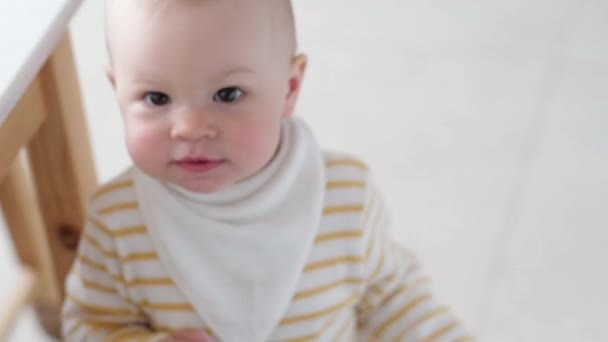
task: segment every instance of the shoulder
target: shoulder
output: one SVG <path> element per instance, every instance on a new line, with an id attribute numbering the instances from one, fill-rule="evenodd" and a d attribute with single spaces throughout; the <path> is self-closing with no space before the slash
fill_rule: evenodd
<path id="1" fill-rule="evenodd" d="M 112 238 L 119 236 L 126 230 L 136 230 L 142 234 L 145 230 L 143 226 L 133 178 L 133 168 L 128 168 L 115 177 L 101 185 L 90 198 L 87 205 L 86 221 L 92 225 L 99 231 Z"/>
<path id="2" fill-rule="evenodd" d="M 343 209 L 350 208 L 351 213 L 357 213 L 360 215 L 366 210 L 369 195 L 373 185 L 368 164 L 358 157 L 348 153 L 332 151 L 324 151 L 323 154 L 325 165 L 326 191 L 326 203 L 329 208 L 337 208 L 333 211 L 338 211 L 339 207 Z"/>
<path id="3" fill-rule="evenodd" d="M 367 162 L 353 154 L 343 152 L 324 150 L 323 155 L 325 166 L 325 174 L 328 184 L 328 189 L 335 187 L 352 187 L 356 186 L 362 188 L 365 192 L 366 199 L 372 192 L 376 191 L 376 188 L 372 170 Z"/>
<path id="4" fill-rule="evenodd" d="M 388 222 L 388 213 L 383 204 L 382 198 L 374 180 L 368 163 L 353 154 L 331 151 L 323 151 L 327 182 L 326 187 L 325 205 L 320 233 L 316 241 L 332 241 L 332 253 L 335 253 L 334 249 L 345 255 L 353 256 L 360 266 L 368 267 L 367 262 L 375 254 L 376 242 Z M 324 248 L 329 248 L 331 244 L 320 244 Z M 356 272 L 365 272 L 361 270 Z"/>
<path id="5" fill-rule="evenodd" d="M 90 213 L 97 215 L 103 215 L 108 213 L 110 207 L 119 203 L 123 203 L 128 201 L 132 201 L 136 200 L 133 177 L 132 168 L 128 168 L 113 178 L 99 186 L 89 199 L 88 205 Z"/>
<path id="6" fill-rule="evenodd" d="M 344 206 L 349 206 L 354 209 L 356 208 L 359 215 L 360 226 L 365 230 L 367 236 L 378 227 L 380 221 L 384 221 L 388 222 L 389 216 L 388 209 L 385 205 L 382 194 L 375 181 L 368 163 L 357 157 L 351 154 L 339 152 L 328 151 L 323 153 L 326 167 L 327 191 L 327 201 L 331 204 L 338 204 Z"/>
<path id="7" fill-rule="evenodd" d="M 360 184 L 362 187 L 366 188 L 370 178 L 369 168 L 366 162 L 354 155 L 342 152 L 332 151 L 323 151 L 323 157 L 325 165 L 325 172 L 326 178 L 329 184 L 339 182 L 343 184 L 347 182 Z"/>
<path id="8" fill-rule="evenodd" d="M 327 169 L 333 169 L 346 168 L 355 169 L 364 172 L 369 170 L 368 164 L 358 157 L 352 154 L 338 151 L 329 150 L 325 150 L 322 152 L 325 163 Z"/>

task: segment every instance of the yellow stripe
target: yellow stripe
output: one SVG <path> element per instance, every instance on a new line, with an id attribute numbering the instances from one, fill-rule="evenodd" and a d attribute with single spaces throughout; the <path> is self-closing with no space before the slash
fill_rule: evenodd
<path id="1" fill-rule="evenodd" d="M 86 303 L 80 300 L 73 295 L 69 295 L 68 298 L 78 306 L 85 312 L 95 314 L 115 315 L 120 316 L 127 316 L 131 317 L 135 316 L 132 310 L 127 309 L 123 308 L 110 307 Z"/>
<path id="2" fill-rule="evenodd" d="M 109 342 L 113 342 L 124 341 L 128 339 L 131 341 L 131 339 L 138 339 L 138 341 L 143 340 L 145 341 L 145 339 L 150 337 L 154 335 L 151 332 L 146 330 L 141 330 L 144 328 L 134 327 L 133 330 L 129 330 L 112 336 Z"/>
<path id="3" fill-rule="evenodd" d="M 190 312 L 194 311 L 193 306 L 187 303 L 151 303 L 148 301 L 141 301 L 138 305 L 142 307 L 146 307 L 156 311 L 170 311 L 181 312 L 183 311 Z"/>
<path id="4" fill-rule="evenodd" d="M 83 235 L 83 239 L 93 246 L 94 247 L 107 258 L 116 259 L 118 258 L 118 254 L 116 252 L 107 250 L 102 247 L 98 241 L 89 234 L 85 232 Z"/>
<path id="5" fill-rule="evenodd" d="M 112 275 L 114 274 L 110 275 L 111 279 L 126 286 L 125 279 L 120 275 Z"/>
<path id="6" fill-rule="evenodd" d="M 326 187 L 327 190 L 331 190 L 349 188 L 365 188 L 365 182 L 363 181 L 356 180 L 352 180 L 350 181 L 331 181 L 327 182 Z"/>
<path id="7" fill-rule="evenodd" d="M 137 209 L 138 207 L 138 203 L 136 202 L 130 202 L 126 203 L 120 203 L 106 207 L 97 211 L 101 215 L 106 215 L 114 213 L 121 211 Z"/>
<path id="8" fill-rule="evenodd" d="M 130 325 L 131 329 L 124 331 L 127 326 L 123 323 L 103 322 L 90 320 L 86 320 L 82 322 L 91 328 L 91 333 L 100 330 L 105 330 L 107 335 L 115 335 L 106 341 L 116 341 L 121 340 L 121 341 L 125 338 L 130 337 L 132 338 L 137 336 L 146 337 L 150 337 L 151 333 L 144 330 L 143 326 L 141 327 L 135 326 L 131 326 Z M 143 325 L 145 322 L 130 322 L 130 324 L 138 324 Z"/>
<path id="9" fill-rule="evenodd" d="M 393 281 L 395 277 L 392 275 L 382 280 L 382 283 L 377 283 L 371 287 L 370 286 L 369 292 L 373 292 L 378 296 L 380 301 L 385 302 L 390 302 L 392 298 L 405 292 L 410 289 L 414 288 L 422 284 L 430 283 L 430 278 L 426 277 L 423 277 L 414 281 L 412 281 L 405 285 L 400 287 L 396 292 L 394 292 L 389 296 L 385 298 L 384 296 L 385 294 L 383 288 L 382 290 L 383 283 L 389 283 Z M 367 295 L 367 296 L 363 298 L 359 311 L 362 318 L 368 315 L 374 310 L 374 305 L 371 296 Z"/>
<path id="10" fill-rule="evenodd" d="M 141 261 L 158 260 L 158 254 L 155 252 L 145 252 L 143 253 L 133 253 L 121 258 L 121 262 L 124 263 L 128 263 L 132 262 Z"/>
<path id="11" fill-rule="evenodd" d="M 395 280 L 396 276 L 394 273 L 386 277 L 381 278 L 378 282 L 374 283 L 374 285 L 370 287 L 370 291 L 380 296 L 384 296 L 384 291 L 382 287 L 390 286 L 387 284 L 389 284 Z M 409 284 L 408 286 L 405 287 L 409 287 Z"/>
<path id="12" fill-rule="evenodd" d="M 378 296 L 382 297 L 384 294 L 383 290 L 381 289 L 379 285 L 376 285 L 370 288 L 371 292 L 375 293 Z"/>
<path id="13" fill-rule="evenodd" d="M 389 283 L 393 281 L 395 277 L 392 275 L 382 280 L 381 283 L 377 283 L 370 288 L 370 291 L 381 297 L 383 297 L 385 293 L 382 287 L 385 283 Z M 426 277 L 421 277 L 421 278 L 409 282 L 406 286 L 406 288 L 413 288 L 423 284 L 428 284 L 431 282 L 430 278 Z"/>
<path id="14" fill-rule="evenodd" d="M 137 286 L 171 286 L 175 285 L 174 281 L 169 278 L 133 278 L 135 279 L 129 280 L 125 285 L 129 288 Z"/>
<path id="15" fill-rule="evenodd" d="M 88 320 L 87 320 L 83 322 L 87 326 L 91 328 L 91 333 L 101 330 L 109 330 L 110 332 L 118 330 L 124 327 L 124 324 L 120 323 L 104 322 Z"/>
<path id="16" fill-rule="evenodd" d="M 100 188 L 91 198 L 93 200 L 99 199 L 100 197 L 104 195 L 112 192 L 116 190 L 122 189 L 129 188 L 133 186 L 133 181 L 131 180 L 123 180 L 125 181 L 121 181 L 108 184 Z"/>
<path id="17" fill-rule="evenodd" d="M 414 329 L 418 326 L 427 321 L 440 315 L 448 312 L 447 307 L 439 307 L 425 314 L 416 320 L 408 327 L 395 338 L 395 341 L 401 341 Z"/>
<path id="18" fill-rule="evenodd" d="M 104 234 L 108 236 L 113 237 L 113 232 L 104 224 L 100 221 L 91 216 L 86 217 L 90 223 L 97 229 Z"/>
<path id="19" fill-rule="evenodd" d="M 184 327 L 172 327 L 168 326 L 160 325 L 155 324 L 154 327 L 153 327 L 155 331 L 161 332 L 172 333 L 177 331 L 194 329 L 196 328 Z"/>
<path id="20" fill-rule="evenodd" d="M 363 210 L 364 206 L 361 204 L 355 204 L 351 205 L 333 206 L 325 207 L 323 210 L 323 215 L 325 216 L 337 214 L 354 213 L 361 213 Z"/>
<path id="21" fill-rule="evenodd" d="M 91 224 L 101 232 L 106 235 L 113 238 L 119 238 L 131 235 L 146 234 L 147 232 L 145 226 L 137 226 L 127 227 L 119 229 L 114 230 L 114 231 L 110 229 L 104 224 L 100 221 L 90 216 L 89 215 L 88 219 Z"/>
<path id="22" fill-rule="evenodd" d="M 349 284 L 356 285 L 364 283 L 364 279 L 358 278 L 346 278 L 326 285 L 296 293 L 293 299 L 295 300 L 299 300 L 307 297 L 314 296 L 319 294 L 337 287 Z"/>
<path id="23" fill-rule="evenodd" d="M 443 336 L 453 329 L 454 328 L 458 326 L 458 323 L 454 322 L 452 322 L 448 324 L 439 329 L 434 333 L 422 341 L 425 342 L 431 342 Z"/>
<path id="24" fill-rule="evenodd" d="M 320 235 L 316 238 L 315 243 L 320 243 L 330 241 L 332 240 L 345 239 L 359 238 L 363 235 L 363 231 L 361 230 L 350 230 L 346 231 L 342 231 L 323 234 Z"/>
<path id="25" fill-rule="evenodd" d="M 381 305 L 384 303 L 389 303 L 395 297 L 407 291 L 408 287 L 406 286 L 400 286 L 397 291 L 392 292 L 388 297 L 380 297 L 380 302 L 375 304 L 375 305 L 370 301 L 368 302 L 366 306 L 361 306 L 360 312 L 362 317 L 367 316 L 374 310 L 376 305 Z"/>
<path id="26" fill-rule="evenodd" d="M 116 288 L 91 281 L 84 279 L 83 275 L 77 270 L 73 270 L 71 274 L 78 278 L 81 282 L 85 288 L 96 291 L 106 293 L 112 295 L 118 296 L 126 302 L 135 306 L 131 299 L 120 294 Z M 119 276 L 111 275 L 111 279 L 119 283 L 124 284 L 124 279 Z"/>
<path id="27" fill-rule="evenodd" d="M 198 330 L 202 328 L 198 327 L 175 327 L 159 325 L 154 325 L 154 327 L 155 331 L 172 333 L 174 332 L 186 330 Z M 206 327 L 201 329 L 209 336 L 214 336 L 214 333 L 210 328 Z"/>
<path id="28" fill-rule="evenodd" d="M 354 167 L 358 169 L 364 170 L 364 171 L 368 169 L 367 165 L 360 161 L 353 159 L 336 159 L 334 160 L 330 160 L 326 161 L 326 167 L 330 168 L 335 167 L 342 167 L 347 166 Z"/>
<path id="29" fill-rule="evenodd" d="M 314 334 L 292 339 L 286 340 L 283 342 L 310 342 L 317 341 L 327 330 L 334 323 L 338 316 L 337 314 L 330 319 L 322 326 L 321 330 Z"/>
<path id="30" fill-rule="evenodd" d="M 383 334 L 386 329 L 387 329 L 393 324 L 408 313 L 419 304 L 430 298 L 430 295 L 426 294 L 419 296 L 415 298 L 410 302 L 406 303 L 403 307 L 392 315 L 382 324 L 375 330 L 372 336 L 377 339 Z"/>
<path id="31" fill-rule="evenodd" d="M 141 253 L 136 253 L 130 254 L 124 257 L 120 257 L 120 262 L 125 263 L 140 261 L 157 260 L 159 255 L 155 252 L 143 252 Z M 85 233 L 82 238 L 89 243 L 104 255 L 105 257 L 113 259 L 119 259 L 119 256 L 116 252 L 107 250 L 101 247 L 100 243 L 96 240 L 89 234 Z"/>
<path id="32" fill-rule="evenodd" d="M 78 259 L 82 264 L 86 265 L 91 268 L 100 272 L 108 273 L 107 272 L 107 270 L 104 264 L 97 263 L 94 261 L 85 256 L 81 255 Z"/>
<path id="33" fill-rule="evenodd" d="M 118 229 L 112 233 L 115 238 L 119 238 L 131 235 L 138 235 L 147 234 L 147 231 L 145 226 L 135 226 L 131 227 L 127 227 L 120 229 Z"/>
<path id="34" fill-rule="evenodd" d="M 345 263 L 362 263 L 364 259 L 360 256 L 346 256 L 348 257 L 343 257 L 330 259 L 322 261 L 311 263 L 305 266 L 304 271 L 309 272 L 324 268 L 333 266 Z"/>
<path id="35" fill-rule="evenodd" d="M 466 336 L 461 338 L 460 338 L 455 341 L 457 342 L 473 342 L 476 340 L 471 336 Z"/>
<path id="36" fill-rule="evenodd" d="M 360 296 L 359 294 L 355 294 L 350 297 L 346 299 L 341 302 L 322 310 L 315 312 L 307 314 L 292 317 L 282 320 L 280 324 L 281 326 L 288 325 L 304 321 L 307 321 L 317 319 L 322 316 L 338 311 L 356 302 Z"/>
<path id="37" fill-rule="evenodd" d="M 84 278 L 81 273 L 76 270 L 73 270 L 72 273 L 83 285 L 85 288 L 114 295 L 118 295 L 118 291 L 113 287 L 108 286 L 92 281 L 84 279 Z"/>

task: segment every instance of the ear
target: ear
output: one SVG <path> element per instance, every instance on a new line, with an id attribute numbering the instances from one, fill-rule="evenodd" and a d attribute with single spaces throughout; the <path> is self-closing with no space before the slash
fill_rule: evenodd
<path id="1" fill-rule="evenodd" d="M 114 71 L 112 67 L 109 65 L 108 64 L 105 68 L 105 72 L 107 77 L 111 84 L 114 89 L 115 89 L 116 86 L 115 81 Z"/>
<path id="2" fill-rule="evenodd" d="M 288 84 L 288 92 L 286 98 L 286 103 L 283 115 L 286 118 L 292 116 L 299 95 L 306 70 L 308 61 L 307 56 L 303 54 L 300 54 L 293 57 L 291 62 L 290 73 Z"/>

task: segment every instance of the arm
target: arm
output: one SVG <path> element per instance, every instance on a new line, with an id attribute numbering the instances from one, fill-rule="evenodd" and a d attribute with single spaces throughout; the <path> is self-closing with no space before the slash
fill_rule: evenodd
<path id="1" fill-rule="evenodd" d="M 451 314 L 447 308 L 439 304 L 432 296 L 429 287 L 429 280 L 422 272 L 414 256 L 410 254 L 391 240 L 388 231 L 388 222 L 386 210 L 379 195 L 373 186 L 369 186 L 368 197 L 364 219 L 365 228 L 367 233 L 366 272 L 368 283 L 358 310 L 359 332 L 364 341 L 420 341 L 431 342 L 473 341 L 460 324 Z"/>
<path id="2" fill-rule="evenodd" d="M 66 282 L 66 297 L 62 312 L 62 332 L 65 341 L 159 341 L 167 335 L 152 332 L 147 325 L 146 317 L 129 298 L 114 241 L 109 229 L 103 225 L 102 221 L 89 214 L 89 219 L 85 227 L 75 260 Z"/>

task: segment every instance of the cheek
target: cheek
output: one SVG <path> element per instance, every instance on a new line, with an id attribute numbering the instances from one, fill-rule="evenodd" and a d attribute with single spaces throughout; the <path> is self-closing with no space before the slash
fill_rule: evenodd
<path id="1" fill-rule="evenodd" d="M 277 147 L 280 135 L 280 122 L 275 120 L 271 122 L 267 121 L 263 121 L 251 122 L 238 128 L 238 133 L 234 137 L 232 149 L 239 152 L 240 159 L 254 166 L 261 167 L 272 157 Z"/>
<path id="2" fill-rule="evenodd" d="M 124 123 L 126 124 L 126 143 L 128 151 L 135 163 L 141 167 L 154 163 L 160 158 L 165 156 L 164 152 L 167 148 L 168 144 L 165 131 L 160 127 L 147 124 Z"/>

